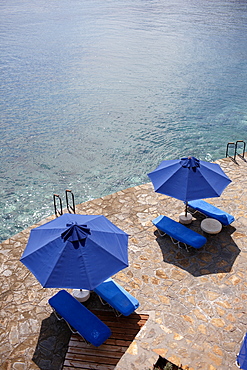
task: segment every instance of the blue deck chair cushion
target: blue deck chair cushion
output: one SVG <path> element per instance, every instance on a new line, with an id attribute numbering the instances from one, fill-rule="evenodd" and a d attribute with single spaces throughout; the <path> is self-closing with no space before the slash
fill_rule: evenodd
<path id="1" fill-rule="evenodd" d="M 183 225 L 173 220 L 166 216 L 162 215 L 160 215 L 152 221 L 155 226 L 160 230 L 178 241 L 184 243 L 193 247 L 197 249 L 201 248 L 207 241 L 207 239 L 203 236 L 190 229 Z"/>
<path id="2" fill-rule="evenodd" d="M 229 225 L 234 221 L 234 217 L 228 213 L 218 208 L 203 200 L 194 200 L 188 202 L 188 206 L 198 211 L 207 216 L 218 220 L 219 221 L 224 225 Z"/>
<path id="3" fill-rule="evenodd" d="M 97 294 L 115 309 L 119 312 L 125 316 L 127 316 L 134 312 L 139 306 L 138 300 L 125 290 L 121 285 L 117 283 L 111 278 L 109 278 L 102 283 L 93 290 Z"/>
<path id="4" fill-rule="evenodd" d="M 92 344 L 97 347 L 107 340 L 111 334 L 111 332 L 107 325 L 106 325 L 96 316 L 70 294 L 66 290 L 61 290 L 51 298 L 48 301 L 52 308 L 71 326 L 85 339 Z"/>
<path id="5" fill-rule="evenodd" d="M 247 370 L 247 333 L 246 333 L 243 339 L 240 350 L 239 354 L 237 356 L 237 365 L 243 370 Z"/>

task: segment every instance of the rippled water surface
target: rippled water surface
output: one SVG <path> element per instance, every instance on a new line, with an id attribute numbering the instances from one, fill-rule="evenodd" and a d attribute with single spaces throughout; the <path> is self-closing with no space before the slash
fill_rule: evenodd
<path id="1" fill-rule="evenodd" d="M 247 138 L 247 0 L 125 0 L 2 0 L 0 7 L 1 55 L 1 101 L 0 224 L 1 241 L 5 239 L 53 212 L 53 194 L 58 193 L 65 202 L 65 189 L 72 189 L 77 203 L 150 181 L 146 174 L 157 166 L 162 159 L 175 159 L 185 155 L 193 155 L 205 160 L 213 160 L 225 156 L 226 143 Z"/>

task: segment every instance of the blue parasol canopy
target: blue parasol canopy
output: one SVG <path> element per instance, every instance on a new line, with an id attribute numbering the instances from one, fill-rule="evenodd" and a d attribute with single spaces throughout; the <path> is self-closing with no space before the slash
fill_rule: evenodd
<path id="1" fill-rule="evenodd" d="M 128 266 L 128 235 L 102 215 L 87 215 L 65 214 L 39 227 L 32 229 L 29 238 L 27 245 L 21 258 L 21 262 L 31 271 L 43 287 L 58 288 L 86 289 L 92 290 L 106 279 Z"/>
<path id="2" fill-rule="evenodd" d="M 148 174 L 149 177 L 152 182 L 156 192 L 170 196 L 183 201 L 187 204 L 188 201 L 199 199 L 216 197 L 220 196 L 223 191 L 231 181 L 218 164 L 202 161 L 194 157 L 189 157 L 187 158 L 183 158 L 179 160 L 170 160 L 162 161 L 160 165 L 155 170 Z"/>

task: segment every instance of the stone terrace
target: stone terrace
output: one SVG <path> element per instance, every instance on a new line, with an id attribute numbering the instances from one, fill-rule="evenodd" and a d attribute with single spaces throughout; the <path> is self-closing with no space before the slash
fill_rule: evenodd
<path id="1" fill-rule="evenodd" d="M 196 370 L 225 370 L 237 368 L 234 363 L 242 338 L 247 328 L 247 163 L 238 157 L 237 164 L 228 158 L 217 161 L 232 180 L 220 198 L 209 199 L 208 201 L 235 216 L 235 222 L 230 226 L 226 227 L 217 235 L 207 235 L 208 243 L 201 249 L 187 252 L 173 245 L 168 237 L 159 237 L 151 220 L 162 213 L 176 220 L 184 207 L 182 202 L 154 192 L 150 183 L 121 191 L 77 206 L 77 213 L 102 214 L 129 234 L 129 267 L 115 275 L 116 280 L 140 301 L 139 313 L 149 312 L 149 319 L 119 362 L 115 369 L 122 370 L 135 369 L 150 370 L 160 354 L 185 369 Z M 32 359 L 40 336 L 41 326 L 51 315 L 51 308 L 46 301 L 58 290 L 42 288 L 35 278 L 19 261 L 28 239 L 31 227 L 2 243 L 0 251 L 1 265 L 1 299 L 0 368 L 20 370 L 39 368 Z M 192 223 L 189 227 L 201 233 L 200 222 L 203 217 L 195 214 Z M 56 370 L 55 361 L 52 366 L 47 359 L 47 369 Z M 51 216 L 32 227 L 35 227 L 55 217 Z"/>

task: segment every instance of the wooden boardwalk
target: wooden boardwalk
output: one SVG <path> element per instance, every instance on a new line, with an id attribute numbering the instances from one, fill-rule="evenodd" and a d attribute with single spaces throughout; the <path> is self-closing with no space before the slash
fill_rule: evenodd
<path id="1" fill-rule="evenodd" d="M 63 370 L 81 369 L 86 370 L 90 369 L 113 370 L 121 358 L 142 327 L 148 319 L 148 315 L 134 313 L 127 317 L 124 316 L 118 317 L 111 311 L 92 310 L 106 325 L 110 327 L 112 334 L 108 340 L 98 348 L 90 344 L 86 344 L 82 338 L 78 335 L 72 335 L 69 343 L 69 347 L 64 361 Z"/>

